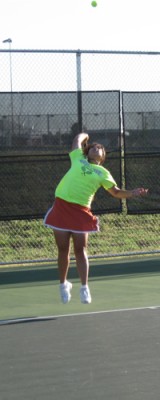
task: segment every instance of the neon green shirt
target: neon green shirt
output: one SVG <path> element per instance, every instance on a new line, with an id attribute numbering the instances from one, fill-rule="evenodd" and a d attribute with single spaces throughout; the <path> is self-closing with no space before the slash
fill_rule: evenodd
<path id="1" fill-rule="evenodd" d="M 69 156 L 71 160 L 71 167 L 61 180 L 56 189 L 55 193 L 55 197 L 58 197 L 69 202 L 78 204 L 90 208 L 92 201 L 97 190 L 102 186 L 106 190 L 116 185 L 116 183 L 109 171 L 102 166 L 90 163 L 87 160 L 83 154 L 82 149 L 78 148 L 70 152 Z"/>

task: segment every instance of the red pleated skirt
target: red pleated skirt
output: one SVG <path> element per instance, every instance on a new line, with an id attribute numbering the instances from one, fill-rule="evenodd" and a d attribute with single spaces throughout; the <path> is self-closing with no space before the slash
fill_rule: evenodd
<path id="1" fill-rule="evenodd" d="M 54 229 L 67 231 L 80 233 L 84 233 L 95 232 L 99 231 L 99 222 L 97 217 L 93 215 L 90 209 L 86 207 L 73 203 L 68 202 L 63 200 L 59 198 L 56 198 L 54 204 L 52 208 L 48 210 L 47 214 L 45 215 L 44 222 L 45 226 L 50 227 Z"/>

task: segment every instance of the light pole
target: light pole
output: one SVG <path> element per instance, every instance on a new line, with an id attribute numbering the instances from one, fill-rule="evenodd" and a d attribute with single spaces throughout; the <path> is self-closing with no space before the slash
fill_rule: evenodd
<path id="1" fill-rule="evenodd" d="M 11 134 L 9 134 L 9 146 L 11 146 L 12 142 L 12 136 L 14 133 L 14 129 L 13 112 L 13 90 L 12 73 L 12 60 L 11 47 L 12 39 L 10 38 L 3 40 L 3 43 L 8 43 L 9 45 L 9 61 L 10 77 L 10 85 L 11 101 L 11 128 L 12 126 Z"/>

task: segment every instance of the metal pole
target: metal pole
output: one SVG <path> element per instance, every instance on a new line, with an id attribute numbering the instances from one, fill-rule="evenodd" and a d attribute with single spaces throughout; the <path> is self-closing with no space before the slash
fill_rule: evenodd
<path id="1" fill-rule="evenodd" d="M 82 132 L 82 100 L 81 83 L 81 52 L 79 49 L 76 54 L 76 58 L 77 74 L 77 104 L 78 122 L 78 129 L 79 133 Z"/>
<path id="2" fill-rule="evenodd" d="M 10 53 L 9 52 L 10 60 L 10 82 L 11 98 L 11 114 L 12 130 L 12 136 L 14 133 L 14 126 L 13 111 L 13 89 L 12 74 L 12 60 L 11 47 L 12 39 L 9 43 L 9 47 Z"/>
<path id="3" fill-rule="evenodd" d="M 76 54 L 76 58 L 77 72 L 77 91 L 81 91 L 81 52 L 79 49 Z"/>
<path id="4" fill-rule="evenodd" d="M 11 47 L 12 39 L 10 38 L 7 39 L 2 42 L 4 43 L 8 43 L 9 45 L 9 63 L 10 79 L 10 86 L 11 102 L 11 134 L 9 131 L 9 135 L 8 142 L 9 148 L 12 144 L 12 136 L 14 133 L 14 127 L 13 110 L 13 90 L 12 73 L 12 60 Z"/>

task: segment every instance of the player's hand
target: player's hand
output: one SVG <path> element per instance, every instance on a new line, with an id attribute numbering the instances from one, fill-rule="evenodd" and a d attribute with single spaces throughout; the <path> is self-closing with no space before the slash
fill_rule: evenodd
<path id="1" fill-rule="evenodd" d="M 137 189 L 133 189 L 132 192 L 132 196 L 135 197 L 144 196 L 148 194 L 148 189 L 140 188 L 135 188 Z"/>

